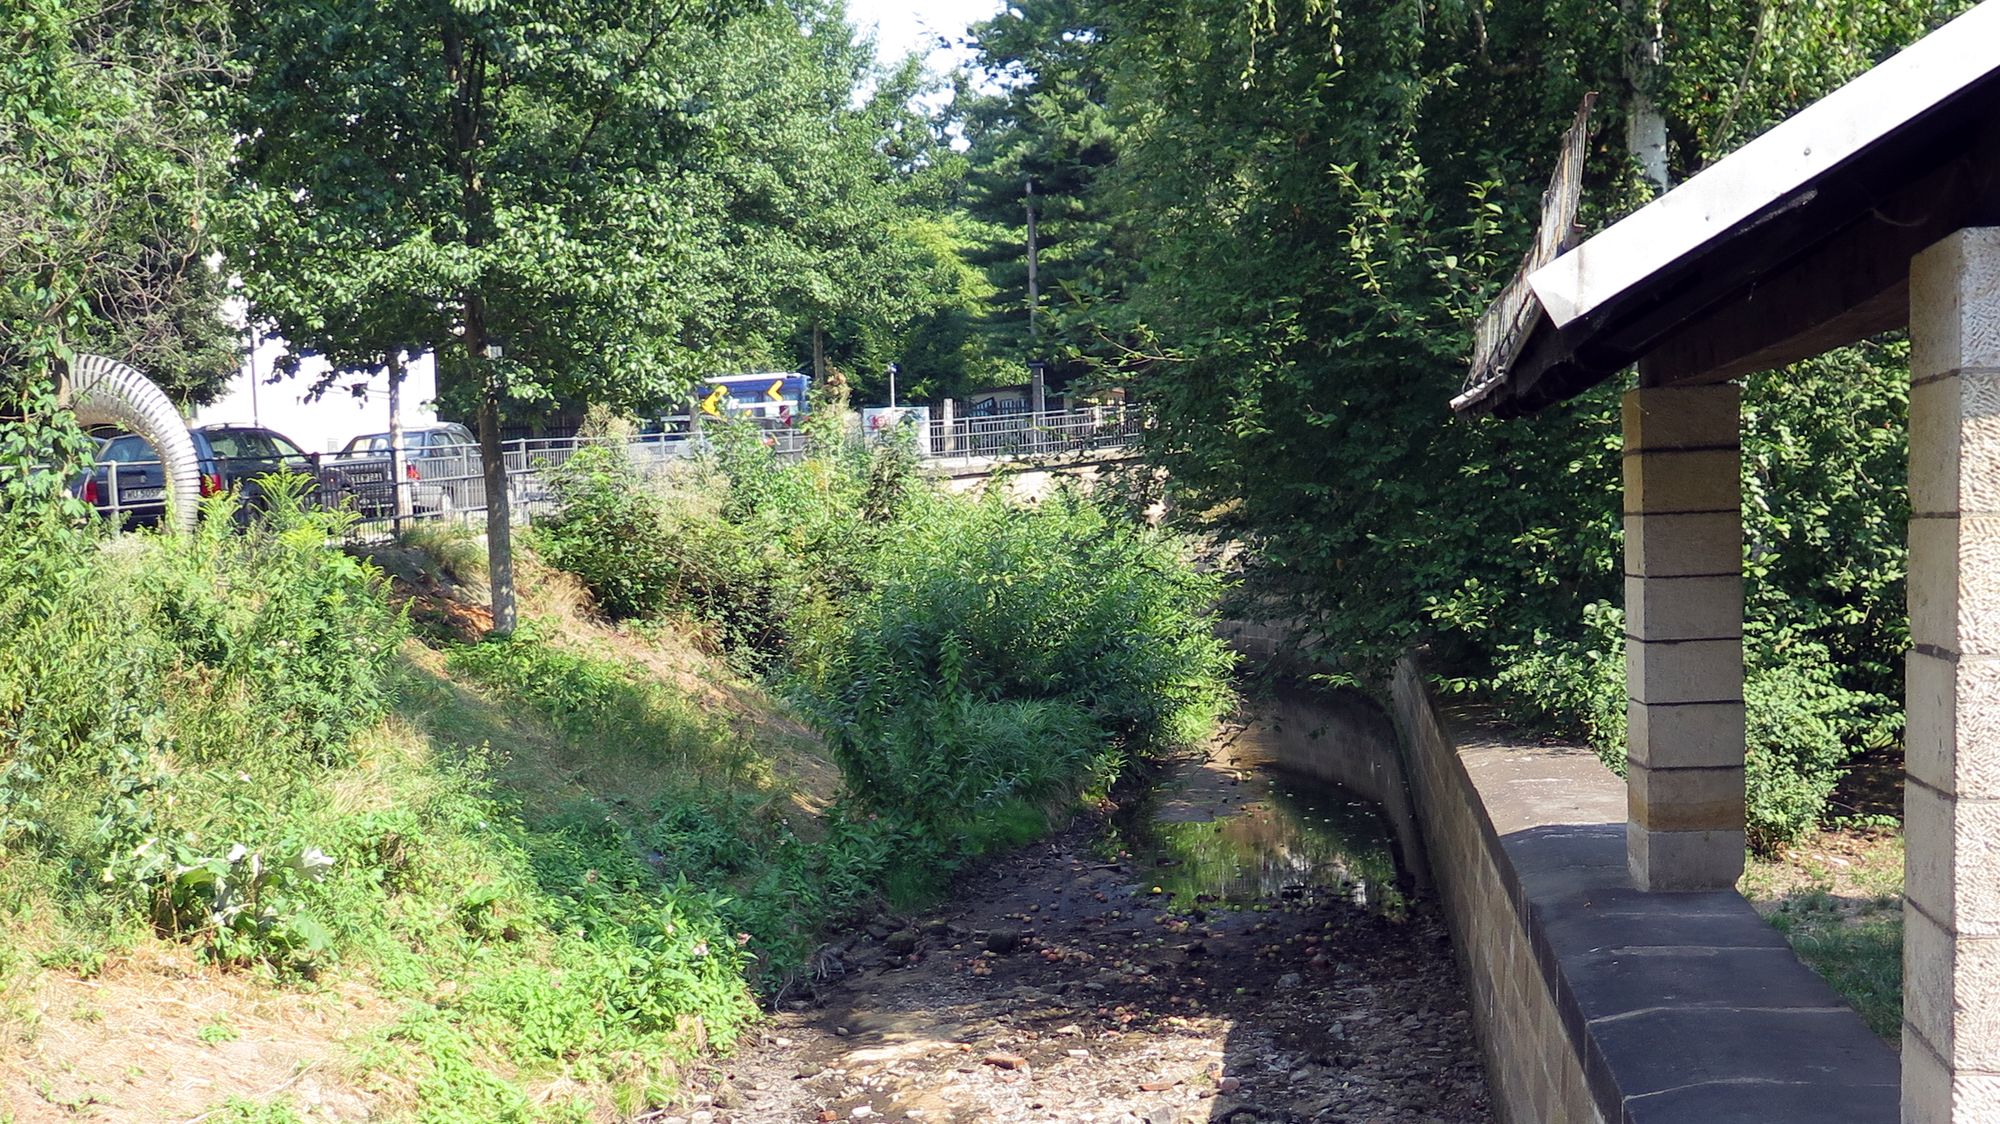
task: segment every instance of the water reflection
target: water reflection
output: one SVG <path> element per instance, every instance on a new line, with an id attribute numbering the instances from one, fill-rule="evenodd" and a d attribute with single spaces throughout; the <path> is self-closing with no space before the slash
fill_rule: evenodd
<path id="1" fill-rule="evenodd" d="M 1145 876 L 1183 908 L 1199 900 L 1244 904 L 1268 900 L 1335 895 L 1387 916 L 1402 916 L 1408 904 L 1387 825 L 1376 806 L 1338 787 L 1264 766 L 1234 772 L 1198 769 L 1164 786 L 1119 818 L 1118 843 L 1148 872 Z"/>

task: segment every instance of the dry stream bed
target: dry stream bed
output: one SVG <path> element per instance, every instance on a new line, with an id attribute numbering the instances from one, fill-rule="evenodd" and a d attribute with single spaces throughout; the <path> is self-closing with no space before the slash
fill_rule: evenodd
<path id="1" fill-rule="evenodd" d="M 1375 810 L 1338 789 L 1268 769 L 1224 748 L 1211 762 L 1183 767 L 1134 807 L 1085 823 L 972 874 L 951 903 L 921 917 L 883 916 L 826 949 L 814 995 L 787 1001 L 723 1067 L 701 1104 L 652 1118 L 698 1124 L 865 1120 L 957 1122 L 1046 1121 L 1169 1124 L 1198 1121 L 1484 1122 L 1492 1119 L 1463 989 L 1439 913 L 1399 879 L 1387 832 Z"/>

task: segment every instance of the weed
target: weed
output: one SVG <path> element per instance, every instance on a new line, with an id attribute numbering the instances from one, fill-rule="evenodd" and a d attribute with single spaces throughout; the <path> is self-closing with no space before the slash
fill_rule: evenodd
<path id="1" fill-rule="evenodd" d="M 238 1040 L 241 1036 L 240 1031 L 224 1019 L 219 1017 L 203 1026 L 197 1031 L 197 1038 L 203 1043 L 211 1046 Z"/>
<path id="2" fill-rule="evenodd" d="M 202 1114 L 197 1118 L 207 1124 L 304 1124 L 304 1120 L 287 1098 L 265 1103 L 260 1103 L 232 1096 L 219 1106 Z"/>
<path id="3" fill-rule="evenodd" d="M 434 582 L 445 580 L 461 585 L 485 580 L 488 559 L 485 548 L 469 525 L 451 520 L 424 520 L 410 523 L 396 534 L 397 543 L 413 552 L 427 563 L 427 576 Z"/>

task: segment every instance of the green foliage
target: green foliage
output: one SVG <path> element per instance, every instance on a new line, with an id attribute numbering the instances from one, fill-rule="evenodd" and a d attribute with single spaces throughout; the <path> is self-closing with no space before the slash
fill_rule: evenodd
<path id="1" fill-rule="evenodd" d="M 1883 702 L 1842 686 L 1841 670 L 1822 644 L 1795 636 L 1777 648 L 1751 643 L 1745 681 L 1747 834 L 1752 847 L 1767 853 L 1798 840 L 1820 825 L 1846 762 L 1870 727 L 1869 710 Z M 1549 721 L 1588 738 L 1615 769 L 1623 770 L 1626 744 L 1626 696 L 1623 611 L 1596 602 L 1585 609 L 1594 637 L 1587 646 L 1539 645 L 1512 654 L 1497 679 L 1518 719 Z"/>
<path id="2" fill-rule="evenodd" d="M 536 877 L 546 886 L 699 886 L 727 890 L 709 904 L 730 931 L 748 934 L 747 952 L 757 957 L 761 979 L 777 988 L 801 967 L 826 927 L 877 900 L 897 867 L 924 869 L 920 892 L 935 892 L 949 868 L 932 864 L 938 852 L 886 822 L 833 809 L 822 837 L 808 842 L 793 827 L 785 794 L 752 768 L 749 746 L 727 724 L 697 712 L 686 698 L 638 676 L 627 665 L 550 647 L 529 627 L 511 639 L 461 647 L 450 654 L 452 668 L 497 694 L 526 704 L 571 743 L 590 746 L 597 757 L 627 755 L 640 767 L 672 766 L 639 808 L 612 808 L 595 799 L 550 801 L 528 810 L 527 823 L 543 836 L 535 858 Z M 486 910 L 484 900 L 467 903 L 474 915 Z"/>
<path id="3" fill-rule="evenodd" d="M 835 835 L 803 869 L 771 854 L 738 829 L 754 819 L 744 808 L 677 795 L 646 835 L 655 851 L 762 885 L 790 884 L 782 895 L 744 891 L 743 898 L 853 904 L 856 887 L 918 895 L 963 858 L 1044 831 L 1047 809 L 1109 784 L 1130 757 L 1162 754 L 1206 738 L 1228 701 L 1231 660 L 1208 620 L 1222 585 L 1192 568 L 1177 541 L 1122 521 L 1074 492 L 1058 493 L 1031 507 L 953 497 L 919 477 L 912 449 L 892 443 L 862 448 L 828 431 L 820 420 L 805 459 L 782 462 L 745 430 L 721 429 L 715 459 L 654 493 L 613 458 L 594 458 L 558 491 L 563 505 L 544 533 L 554 560 L 631 556 L 630 569 L 671 581 L 657 602 L 706 621 L 738 657 L 783 681 L 837 753 L 857 815 L 839 815 Z M 454 662 L 573 724 L 599 721 L 570 701 L 573 690 L 597 698 L 588 667 L 517 653 L 509 646 L 460 651 Z M 800 932 L 800 920 L 745 917 L 745 928 L 757 934 Z M 825 885 L 802 898 L 798 886 Z"/>
<path id="4" fill-rule="evenodd" d="M 355 732 L 379 720 L 390 703 L 385 678 L 401 629 L 372 569 L 329 547 L 346 517 L 306 509 L 300 482 L 273 480 L 268 509 L 237 533 L 227 496 L 213 500 L 202 530 L 193 537 L 131 535 L 114 544 L 47 522 L 31 553 L 0 558 L 0 584 L 9 590 L 9 608 L 0 618 L 0 846 L 27 861 L 74 865 L 162 932 L 197 940 L 220 960 L 303 968 L 329 949 L 324 929 L 303 904 L 325 863 L 310 841 L 278 839 L 268 812 L 252 812 L 272 779 L 339 759 Z"/>
<path id="5" fill-rule="evenodd" d="M 679 583 L 663 507 L 656 494 L 639 484 L 636 469 L 623 443 L 608 442 L 586 446 L 547 474 L 557 508 L 556 515 L 535 525 L 534 541 L 545 561 L 580 578 L 605 612 L 615 618 L 643 617 L 667 609 Z"/>
<path id="6" fill-rule="evenodd" d="M 1601 92 L 1585 166 L 1583 226 L 1602 227 L 1646 199 L 1622 128 L 1643 94 L 1666 116 L 1670 171 L 1684 178 L 1965 7 L 1959 0 L 1837 3 L 1810 12 L 1741 5 L 1625 5 L 1623 20 L 1574 2 L 1534 6 L 1195 2 L 1170 8 L 1100 0 L 1087 5 L 1045 2 L 1005 13 L 982 33 L 983 62 L 1014 79 L 992 130 L 974 141 L 975 176 L 1032 156 L 1049 159 L 1105 121 L 1104 164 L 1088 166 L 1073 213 L 1121 235 L 1096 239 L 1117 252 L 1101 286 L 1079 285 L 1058 323 L 1072 353 L 1155 407 L 1148 454 L 1169 472 L 1178 513 L 1245 546 L 1244 613 L 1310 621 L 1343 675 L 1368 677 L 1414 646 L 1457 685 L 1497 687 L 1520 714 L 1550 714 L 1615 752 L 1623 736 L 1619 643 L 1600 626 L 1618 591 L 1617 425 L 1612 385 L 1527 420 L 1454 419 L 1445 407 L 1464 372 L 1472 321 L 1512 270 L 1533 228 L 1557 139 L 1585 91 Z M 1789 838 L 1813 819 L 1848 752 L 1893 741 L 1900 725 L 1903 348 L 1879 340 L 1748 382 L 1745 399 L 1748 661 L 1757 669 L 1753 796 L 1760 843 Z M 1647 74 L 1628 69 L 1632 43 L 1658 21 L 1663 63 Z M 978 144 L 1046 132 L 1002 158 Z M 1054 44 L 1024 32 L 1043 25 L 1075 31 Z"/>
<path id="7" fill-rule="evenodd" d="M 220 317 L 224 280 L 204 260 L 214 250 L 219 184 L 230 153 L 230 136 L 217 119 L 216 89 L 227 74 L 227 41 L 217 0 L 169 0 L 141 5 L 110 5 L 72 0 L 21 0 L 6 9 L 7 50 L 0 52 L 0 214 L 8 215 L 8 235 L 0 241 L 0 373 L 9 421 L 42 414 L 41 402 L 17 414 L 12 403 L 54 390 L 47 362 L 81 350 L 102 352 L 138 365 L 178 399 L 206 400 L 235 366 L 241 347 Z M 16 464 L 10 448 L 0 458 Z"/>
<path id="8" fill-rule="evenodd" d="M 820 637 L 799 664 L 826 728 L 861 793 L 907 815 L 934 815 L 938 809 L 975 809 L 1019 797 L 1046 798 L 1083 778 L 1108 779 L 1121 763 L 1114 751 L 1150 756 L 1196 742 L 1207 734 L 1227 702 L 1230 660 L 1205 623 L 1221 586 L 1187 566 L 1174 542 L 1119 522 L 1077 494 L 1064 492 L 1029 508 L 935 497 L 911 507 L 871 569 L 869 591 L 836 637 Z"/>

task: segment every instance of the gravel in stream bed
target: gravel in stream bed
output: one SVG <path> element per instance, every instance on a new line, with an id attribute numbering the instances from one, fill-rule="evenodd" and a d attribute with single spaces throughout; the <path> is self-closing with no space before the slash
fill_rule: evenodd
<path id="1" fill-rule="evenodd" d="M 978 872 L 951 905 L 920 919 L 882 917 L 827 949 L 817 995 L 785 1005 L 724 1066 L 700 1107 L 652 1117 L 698 1124 L 869 1120 L 955 1122 L 1050 1121 L 1131 1124 L 1310 1121 L 1476 1124 L 1492 1119 L 1466 1002 L 1442 923 L 1428 902 L 1417 901 L 1402 919 L 1383 917 L 1330 894 L 1283 897 L 1240 909 L 1186 901 L 1174 909 L 1126 863 L 1104 863 L 1091 853 L 1092 829 L 1079 827 Z"/>

